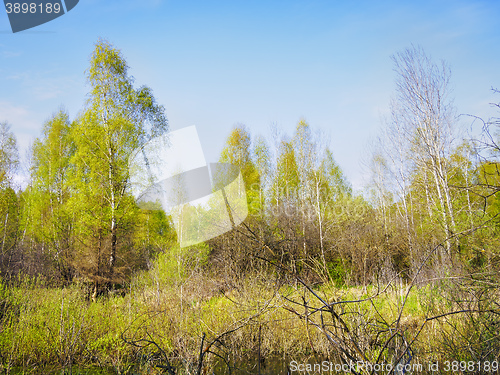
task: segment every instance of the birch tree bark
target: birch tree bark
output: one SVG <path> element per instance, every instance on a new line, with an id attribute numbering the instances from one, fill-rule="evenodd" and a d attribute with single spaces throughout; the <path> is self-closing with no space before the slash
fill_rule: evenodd
<path id="1" fill-rule="evenodd" d="M 445 237 L 449 238 L 456 231 L 455 214 L 453 208 L 449 181 L 450 167 L 448 160 L 454 140 L 453 135 L 454 110 L 449 95 L 450 70 L 444 62 L 436 64 L 426 55 L 422 48 L 413 46 L 393 56 L 394 69 L 397 74 L 396 83 L 396 98 L 397 106 L 395 116 L 398 126 L 402 127 L 404 136 L 409 147 L 406 151 L 408 160 L 412 163 L 414 168 L 426 171 L 432 176 L 433 182 L 432 189 L 437 196 L 438 210 L 440 214 Z M 451 245 L 450 241 L 446 239 L 446 248 L 449 252 Z"/>

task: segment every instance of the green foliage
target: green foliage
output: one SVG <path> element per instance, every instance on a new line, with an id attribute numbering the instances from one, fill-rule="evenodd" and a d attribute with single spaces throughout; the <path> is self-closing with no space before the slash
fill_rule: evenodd
<path id="1" fill-rule="evenodd" d="M 0 239 L 1 241 L 0 254 L 4 255 L 12 253 L 17 242 L 19 229 L 19 210 L 20 212 L 19 202 L 16 194 L 12 188 L 4 188 L 0 190 Z"/>
<path id="2" fill-rule="evenodd" d="M 299 177 L 299 173 L 296 160 L 295 153 L 293 146 L 290 142 L 282 141 L 280 145 L 278 158 L 276 164 L 276 170 L 274 182 L 272 189 L 273 204 L 279 204 L 280 201 L 284 200 L 288 201 L 296 199 L 297 190 L 300 182 Z"/>
<path id="3" fill-rule="evenodd" d="M 249 133 L 243 125 L 239 125 L 234 127 L 227 139 L 221 154 L 219 161 L 223 163 L 229 163 L 238 166 L 241 171 L 245 185 L 247 197 L 247 202 L 250 208 L 250 215 L 256 214 L 261 211 L 259 192 L 261 188 L 261 178 L 253 160 L 252 161 L 251 148 L 251 137 Z"/>
<path id="4" fill-rule="evenodd" d="M 23 207 L 21 225 L 24 235 L 32 241 L 34 249 L 44 249 L 64 279 L 70 280 L 76 275 L 84 276 L 99 283 L 105 281 L 120 281 L 138 266 L 143 266 L 154 253 L 163 249 L 172 238 L 172 232 L 167 219 L 160 213 L 141 212 L 129 192 L 128 159 L 131 152 L 142 145 L 152 137 L 162 134 L 169 128 L 163 107 L 157 104 L 151 90 L 145 86 L 134 89 L 133 78 L 128 75 L 128 66 L 121 53 L 108 42 L 101 40 L 96 43 L 87 73 L 87 79 L 90 86 L 89 98 L 86 106 L 75 121 L 71 122 L 67 113 L 61 110 L 45 123 L 41 137 L 35 141 L 32 149 L 31 184 L 22 194 Z M 10 139 L 5 124 L 6 138 Z"/>
<path id="5" fill-rule="evenodd" d="M 5 271 L 10 275 L 13 265 L 13 256 L 18 240 L 20 228 L 19 218 L 21 210 L 19 199 L 12 187 L 12 181 L 13 175 L 19 163 L 18 159 L 17 144 L 16 140 L 7 123 L 0 123 L 0 239 L 1 243 L 0 248 L 0 272 Z"/>
<path id="6" fill-rule="evenodd" d="M 141 210 L 133 216 L 135 221 L 134 240 L 134 244 L 137 249 L 142 249 L 147 257 L 148 259 L 154 257 L 155 254 L 168 248 L 173 243 L 176 241 L 176 235 L 171 221 L 162 210 L 155 210 L 151 211 L 147 210 Z"/>
<path id="7" fill-rule="evenodd" d="M 164 133 L 167 129 L 167 122 L 163 107 L 157 105 L 150 89 L 146 87 L 133 89 L 133 80 L 128 74 L 128 66 L 120 51 L 107 42 L 101 40 L 95 46 L 87 76 L 91 89 L 87 108 L 72 126 L 71 132 L 76 151 L 71 160 L 73 166 L 70 177 L 70 182 L 73 193 L 68 203 L 73 212 L 79 212 L 75 225 L 75 232 L 83 246 L 79 248 L 84 258 L 91 258 L 85 271 L 96 277 L 111 277 L 116 272 L 115 265 L 118 253 L 122 253 L 120 259 L 127 255 L 127 244 L 134 240 L 129 236 L 133 233 L 134 225 L 140 213 L 133 200 L 127 192 L 128 182 L 128 159 L 132 151 L 154 136 Z"/>
<path id="8" fill-rule="evenodd" d="M 61 110 L 44 124 L 41 138 L 35 140 L 32 150 L 31 184 L 23 193 L 24 206 L 22 218 L 22 226 L 25 233 L 43 246 L 54 260 L 63 278 L 71 280 L 73 273 L 71 264 L 73 256 L 73 216 L 67 205 L 71 192 L 67 182 L 71 167 L 70 160 L 75 150 L 70 134 L 71 124 L 67 113 Z"/>
<path id="9" fill-rule="evenodd" d="M 14 173 L 19 164 L 17 144 L 14 134 L 10 131 L 10 125 L 6 122 L 0 122 L 0 184 L 4 187 L 9 186 Z"/>
<path id="10" fill-rule="evenodd" d="M 327 263 L 327 267 L 330 279 L 336 287 L 341 288 L 346 282 L 347 278 L 346 276 L 349 272 L 347 268 L 344 260 L 339 258 Z"/>
<path id="11" fill-rule="evenodd" d="M 330 195 L 334 197 L 334 199 L 352 195 L 352 189 L 350 185 L 342 171 L 340 167 L 335 161 L 332 152 L 328 147 L 325 152 L 325 156 L 321 162 L 320 169 L 326 180 L 328 185 L 327 186 L 328 190 L 325 195 Z"/>
<path id="12" fill-rule="evenodd" d="M 398 340 L 411 337 L 431 313 L 444 315 L 454 309 L 466 309 L 468 314 L 447 318 L 445 324 L 421 328 L 431 338 L 424 344 L 415 340 L 417 357 L 437 343 L 440 350 L 461 359 L 498 357 L 498 335 L 489 327 L 497 324 L 498 279 L 500 236 L 500 166 L 496 159 L 475 161 L 473 144 L 465 141 L 458 145 L 451 143 L 451 107 L 439 95 L 447 83 L 447 71 L 439 69 L 418 49 L 412 48 L 396 56 L 398 102 L 391 106 L 391 120 L 385 135 L 390 144 L 382 144 L 372 157 L 372 203 L 354 192 L 322 136 L 316 134 L 305 120 L 299 121 L 292 137 L 274 138 L 275 150 L 260 136 L 253 140 L 247 127 L 238 124 L 229 134 L 219 160 L 240 167 L 246 187 L 250 218 L 241 226 L 204 244 L 179 248 L 170 218 L 161 210 L 140 210 L 129 190 L 128 160 L 131 152 L 168 130 L 166 115 L 147 86 L 136 88 L 125 59 L 118 49 L 102 39 L 96 43 L 87 72 L 89 100 L 74 121 L 61 109 L 44 124 L 41 137 L 33 143 L 29 187 L 16 194 L 12 184 L 18 161 L 16 141 L 7 123 L 0 124 L 0 227 L 2 279 L 0 286 L 0 358 L 7 373 L 13 365 L 31 366 L 58 365 L 64 367 L 91 361 L 113 365 L 122 374 L 128 362 L 146 358 L 147 366 L 158 361 L 160 347 L 170 356 L 180 358 L 190 372 L 203 332 L 215 337 L 225 332 L 232 333 L 215 341 L 212 350 L 226 349 L 240 357 L 251 356 L 257 344 L 269 353 L 332 354 L 327 337 L 309 329 L 315 313 L 302 320 L 291 320 L 288 313 L 303 314 L 310 289 L 299 290 L 299 281 L 310 285 L 328 301 L 364 299 L 375 292 L 376 284 L 398 281 L 400 287 L 388 287 L 381 298 L 359 301 L 354 305 L 342 305 L 342 314 L 352 317 L 344 327 L 329 325 L 338 334 L 347 328 L 350 342 L 359 341 L 363 355 L 391 359 Z M 420 288 L 403 303 L 408 281 L 439 284 Z M 468 284 L 455 285 L 451 282 L 467 273 L 475 276 Z M 57 270 L 56 279 L 65 281 L 59 289 L 51 287 L 52 267 Z M 220 207 L 212 207 L 203 219 L 212 224 Z M 43 274 L 30 279 L 21 275 L 32 268 Z M 197 220 L 198 210 L 186 206 L 186 216 Z M 157 344 L 141 348 L 145 337 Z M 126 344 L 125 333 L 134 340 L 135 346 Z M 379 344 L 386 338 L 391 345 Z M 269 333 L 261 337 L 261 328 Z"/>

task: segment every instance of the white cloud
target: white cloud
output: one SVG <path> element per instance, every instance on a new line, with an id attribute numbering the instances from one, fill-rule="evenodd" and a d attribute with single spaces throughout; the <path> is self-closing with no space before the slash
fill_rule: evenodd
<path id="1" fill-rule="evenodd" d="M 17 57 L 22 55 L 22 53 L 21 52 L 17 52 L 5 50 L 1 52 L 1 56 L 5 58 L 12 58 Z"/>
<path id="2" fill-rule="evenodd" d="M 5 77 L 6 80 L 27 80 L 29 77 L 28 73 L 24 72 L 25 73 L 19 73 L 11 75 Z"/>
<path id="3" fill-rule="evenodd" d="M 8 49 L 5 44 L 0 44 L 0 58 L 13 58 L 18 57 L 22 55 L 22 52 L 14 49 Z"/>
<path id="4" fill-rule="evenodd" d="M 0 121 L 6 121 L 10 123 L 12 127 L 12 130 L 20 130 L 23 132 L 32 132 L 39 129 L 39 124 L 34 119 L 33 115 L 25 106 L 17 105 L 11 103 L 7 101 L 0 101 Z"/>
<path id="5" fill-rule="evenodd" d="M 15 135 L 17 140 L 20 155 L 22 158 L 35 137 L 39 136 L 40 126 L 40 122 L 33 113 L 23 106 L 15 105 L 7 101 L 0 101 L 0 120 L 1 122 L 5 121 L 9 123 L 12 131 Z"/>
<path id="6" fill-rule="evenodd" d="M 29 149 L 35 138 L 39 135 L 40 127 L 40 121 L 32 110 L 31 112 L 27 107 L 13 104 L 8 101 L 4 101 L 0 100 L 0 122 L 6 121 L 11 125 L 11 130 L 14 134 L 17 140 L 19 155 L 21 163 L 17 172 L 14 178 L 14 182 L 17 187 L 24 188 L 28 181 Z"/>
<path id="7" fill-rule="evenodd" d="M 35 80 L 29 84 L 30 90 L 38 100 L 43 100 L 52 99 L 60 97 L 65 97 L 67 93 L 80 83 L 75 77 L 68 76 L 62 77 L 42 78 Z"/>
<path id="8" fill-rule="evenodd" d="M 16 73 L 7 76 L 3 79 L 11 81 L 18 81 L 16 83 L 17 87 L 21 87 L 25 90 L 37 100 L 45 100 L 59 98 L 66 98 L 68 93 L 73 91 L 75 87 L 82 86 L 84 84 L 82 80 L 75 76 L 56 76 L 53 71 L 34 72 L 28 71 Z"/>

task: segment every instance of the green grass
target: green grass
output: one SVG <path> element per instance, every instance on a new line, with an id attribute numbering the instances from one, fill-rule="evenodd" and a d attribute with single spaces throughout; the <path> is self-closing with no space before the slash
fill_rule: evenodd
<path id="1" fill-rule="evenodd" d="M 250 277 L 240 282 L 237 288 L 221 293 L 214 280 L 200 270 L 197 258 L 206 256 L 202 249 L 197 255 L 192 252 L 162 254 L 150 271 L 137 274 L 130 283 L 124 296 L 114 295 L 99 298 L 96 302 L 88 301 L 83 283 L 63 288 L 51 288 L 42 280 L 20 279 L 17 286 L 7 287 L 0 282 L 1 321 L 0 348 L 2 370 L 7 372 L 14 368 L 66 368 L 70 366 L 96 366 L 113 369 L 118 373 L 126 373 L 131 366 L 139 364 L 154 374 L 154 365 L 160 363 L 159 346 L 179 367 L 188 368 L 196 363 L 202 335 L 206 335 L 205 346 L 217 337 L 222 336 L 211 348 L 216 354 L 230 353 L 230 360 L 256 359 L 259 340 L 262 355 L 268 356 L 293 355 L 297 357 L 313 355 L 312 348 L 320 355 L 332 355 L 332 346 L 320 331 L 291 312 L 304 313 L 304 308 L 289 301 L 302 302 L 305 297 L 310 309 L 321 305 L 319 301 L 301 286 L 283 285 L 278 291 L 274 282 L 264 277 Z M 394 329 L 407 290 L 403 288 L 390 288 L 373 299 L 335 307 L 337 312 L 342 312 L 349 327 L 356 333 L 356 325 L 368 327 L 358 333 L 367 356 L 377 357 L 381 348 L 371 342 L 372 327 L 386 324 Z M 415 335 L 431 309 L 448 308 L 439 288 L 429 286 L 424 288 L 414 288 L 409 295 L 402 313 L 399 329 L 410 339 Z M 376 286 L 339 288 L 334 284 L 315 286 L 315 292 L 327 302 L 364 300 L 377 293 Z M 437 345 L 440 332 L 435 324 L 427 324 L 422 333 L 414 354 L 423 360 L 430 358 L 429 349 Z M 205 362 L 209 365 L 215 363 L 216 356 L 210 355 Z M 319 313 L 309 318 L 319 324 Z M 140 348 L 124 341 L 123 337 L 136 343 Z M 158 345 L 146 345 L 145 339 Z M 261 338 L 257 337 L 261 327 Z"/>

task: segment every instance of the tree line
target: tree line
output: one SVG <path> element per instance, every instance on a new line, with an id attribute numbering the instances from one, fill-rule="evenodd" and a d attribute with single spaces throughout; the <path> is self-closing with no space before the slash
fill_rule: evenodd
<path id="1" fill-rule="evenodd" d="M 436 63 L 419 47 L 413 46 L 393 56 L 396 81 L 390 112 L 374 145 L 369 163 L 370 182 L 365 195 L 355 194 L 322 135 L 314 131 L 305 120 L 299 121 L 291 137 L 274 128 L 272 137 L 253 136 L 245 125 L 236 125 L 227 138 L 219 160 L 240 166 L 246 186 L 249 216 L 241 226 L 208 242 L 210 253 L 207 270 L 216 270 L 227 289 L 248 275 L 258 272 L 276 272 L 273 262 L 284 264 L 311 284 L 332 281 L 338 285 L 364 285 L 397 277 L 405 281 L 413 277 L 431 249 L 442 243 L 419 277 L 432 278 L 451 273 L 496 267 L 498 262 L 498 228 L 500 172 L 497 160 L 499 149 L 494 131 L 499 120 L 485 121 L 482 138 L 468 140 L 458 132 L 458 117 L 450 96 L 450 71 L 445 62 Z M 7 122 L 0 126 L 0 271 L 4 279 L 13 281 L 18 274 L 42 275 L 58 283 L 70 283 L 79 277 L 89 285 L 89 295 L 95 299 L 104 286 L 124 285 L 135 270 L 149 267 L 156 254 L 174 248 L 176 239 L 170 218 L 162 211 L 139 209 L 129 191 L 128 159 L 132 151 L 169 130 L 164 107 L 157 103 L 150 88 L 146 86 L 135 87 L 121 52 L 108 42 L 101 40 L 96 43 L 86 75 L 90 90 L 87 102 L 73 121 L 64 110 L 59 110 L 44 124 L 42 133 L 31 148 L 29 184 L 21 190 L 15 192 L 13 181 L 19 161 L 15 138 Z"/>
<path id="2" fill-rule="evenodd" d="M 17 194 L 11 188 L 14 169 L 18 162 L 15 140 L 7 125 L 3 124 L 4 154 L 2 215 L 4 222 L 2 255 L 2 274 L 8 277 L 20 271 L 33 275 L 42 274 L 62 282 L 71 282 L 75 276 L 82 276 L 93 282 L 95 295 L 100 284 L 123 282 L 134 269 L 143 265 L 155 251 L 171 238 L 167 219 L 158 212 L 144 212 L 139 210 L 128 192 L 128 155 L 151 138 L 168 131 L 168 123 L 163 106 L 157 104 L 150 88 L 145 85 L 135 89 L 125 60 L 119 51 L 106 41 L 100 40 L 95 46 L 86 75 L 90 90 L 87 101 L 77 118 L 72 121 L 64 110 L 60 110 L 44 124 L 41 137 L 34 142 L 31 152 L 29 185 Z"/>
<path id="3" fill-rule="evenodd" d="M 450 70 L 446 62 L 435 63 L 420 46 L 412 46 L 392 56 L 396 76 L 395 91 L 390 103 L 389 115 L 384 119 L 380 133 L 372 145 L 366 173 L 369 180 L 365 195 L 355 194 L 320 133 L 316 134 L 305 120 L 300 120 L 291 138 L 274 129 L 270 141 L 258 136 L 252 141 L 250 131 L 243 125 L 237 125 L 229 135 L 220 160 L 239 165 L 247 183 L 250 217 L 247 228 L 212 241 L 214 252 L 220 259 L 220 265 L 235 277 L 258 267 L 253 260 L 263 254 L 262 242 L 267 249 L 266 256 L 281 262 L 286 261 L 296 273 L 305 277 L 311 282 L 335 281 L 339 285 L 365 285 L 394 278 L 409 281 L 418 274 L 420 279 L 433 279 L 457 273 L 467 274 L 482 269 L 496 270 L 498 263 L 498 150 L 495 131 L 498 119 L 486 121 L 474 116 L 458 115 L 450 91 Z M 469 121 L 483 121 L 483 133 L 475 138 L 465 136 L 459 124 Z M 432 255 L 425 263 L 425 270 L 420 266 L 432 250 Z"/>

